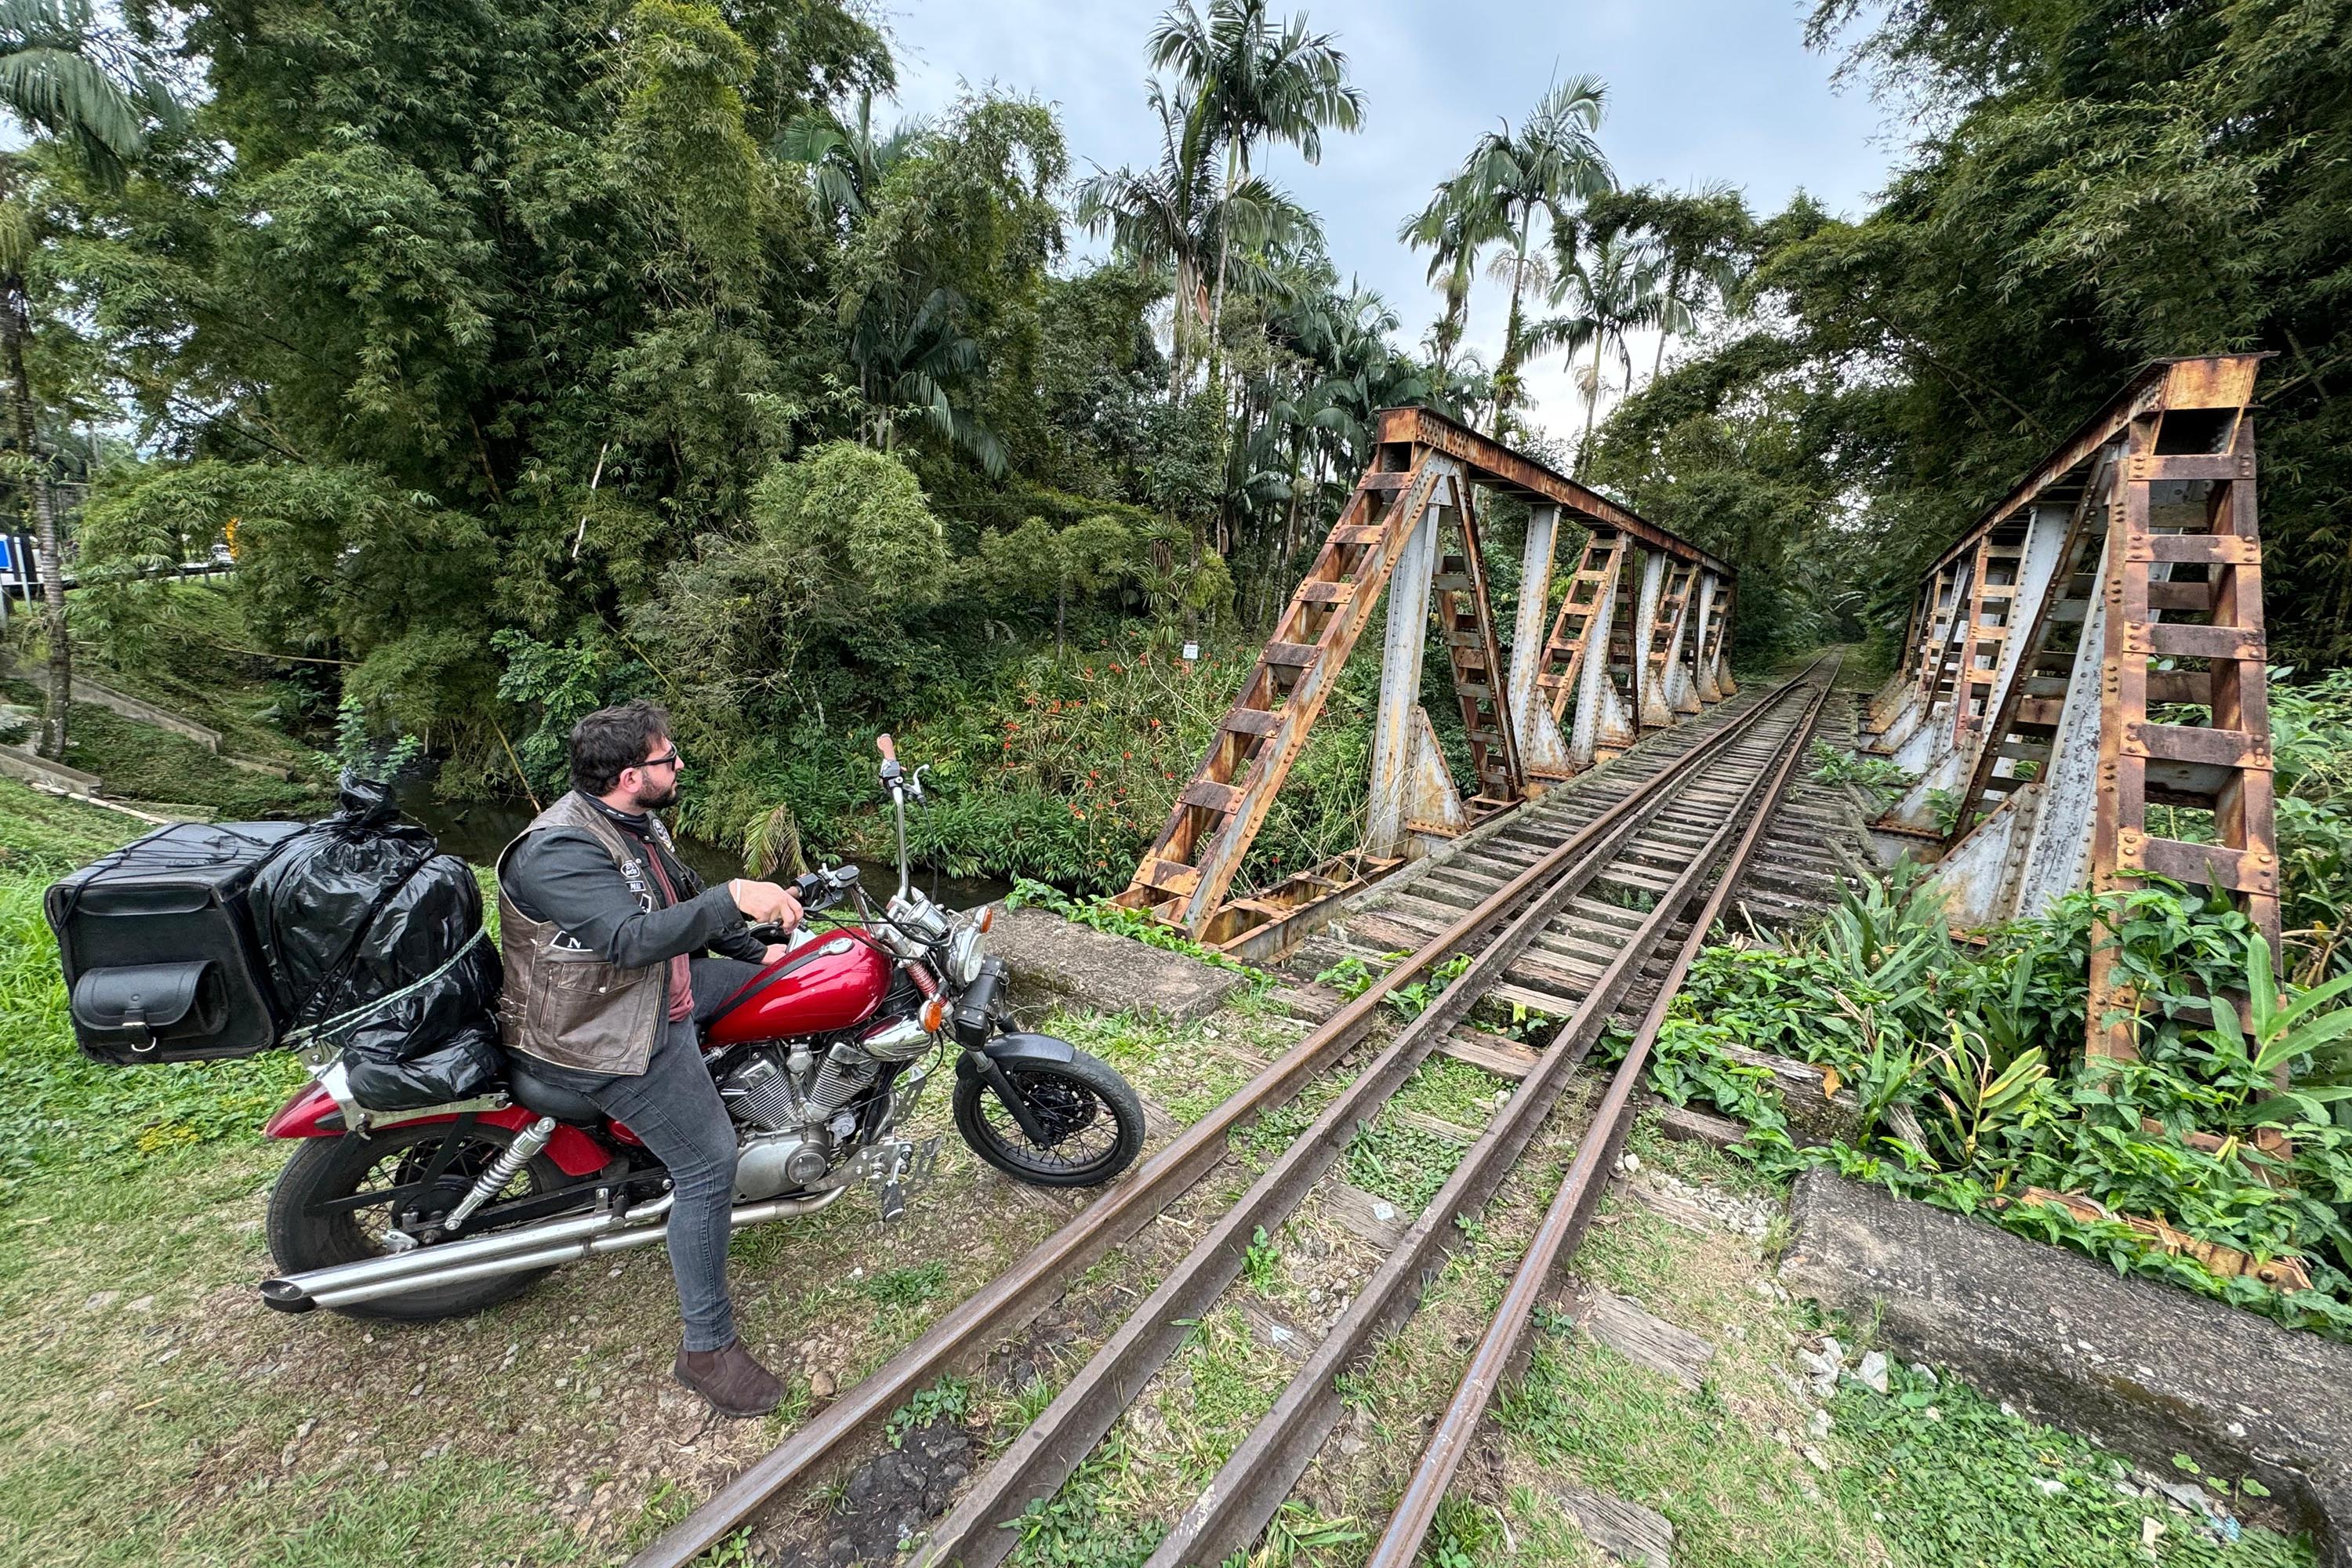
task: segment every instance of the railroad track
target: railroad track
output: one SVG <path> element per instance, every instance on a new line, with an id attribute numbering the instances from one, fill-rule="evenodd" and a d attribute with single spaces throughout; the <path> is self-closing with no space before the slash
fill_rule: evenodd
<path id="1" fill-rule="evenodd" d="M 1236 1279 L 1254 1237 L 1294 1215 L 1428 1058 L 1442 1049 L 1516 1082 L 1433 1198 L 1412 1217 L 1213 1481 L 1173 1523 L 1150 1560 L 1151 1568 L 1220 1562 L 1250 1545 L 1291 1494 L 1339 1416 L 1341 1380 L 1412 1313 L 1423 1284 L 1549 1121 L 1612 1017 L 1638 1017 L 1633 1044 L 1575 1140 L 1576 1155 L 1374 1555 L 1384 1565 L 1410 1563 L 1494 1389 L 1517 1361 L 1538 1293 L 1583 1232 L 1623 1138 L 1648 1051 L 1674 990 L 1729 896 L 1801 760 L 1835 670 L 1828 658 L 1674 750 L 1627 760 L 1622 775 L 1484 841 L 1475 864 L 1391 923 L 1416 946 L 1265 1071 L 637 1555 L 631 1568 L 681 1568 L 781 1500 L 799 1496 L 925 1386 L 975 1363 L 1057 1298 L 1089 1264 L 1150 1222 L 1224 1156 L 1229 1134 L 1351 1059 L 1356 1072 L 968 1489 L 918 1553 L 923 1568 L 993 1568 L 1016 1543 L 1003 1523 L 1060 1489 Z M 1553 1026 L 1540 1049 L 1462 1029 L 1476 1006 L 1509 1003 Z M 1459 954 L 1468 963 L 1392 1034 L 1383 1003 Z"/>

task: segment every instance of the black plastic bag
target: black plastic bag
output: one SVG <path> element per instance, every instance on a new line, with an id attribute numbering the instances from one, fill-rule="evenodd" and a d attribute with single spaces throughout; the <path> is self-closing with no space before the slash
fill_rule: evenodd
<path id="1" fill-rule="evenodd" d="M 283 847 L 256 878 L 249 896 L 255 927 L 281 1015 L 291 1031 L 310 1030 L 368 1007 L 357 1022 L 329 1031 L 329 1042 L 340 1046 L 352 1099 L 371 1110 L 401 1110 L 467 1098 L 497 1079 L 504 1064 L 493 1012 L 502 978 L 495 945 L 483 937 L 480 889 L 464 861 L 440 853 L 430 833 L 400 818 L 386 783 L 345 773 L 336 814 L 308 827 Z M 408 994 L 371 1008 L 443 969 L 448 969 Z"/>

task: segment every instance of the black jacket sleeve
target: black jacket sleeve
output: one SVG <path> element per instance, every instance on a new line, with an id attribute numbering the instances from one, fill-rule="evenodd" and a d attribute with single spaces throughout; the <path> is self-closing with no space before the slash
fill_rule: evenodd
<path id="1" fill-rule="evenodd" d="M 645 911 L 609 853 L 589 834 L 556 827 L 530 835 L 507 860 L 505 891 L 529 915 L 553 922 L 564 933 L 623 968 L 641 968 L 716 946 L 734 956 L 741 942 L 723 942 L 729 935 L 748 942 L 743 917 L 723 885 L 659 910 Z"/>
<path id="2" fill-rule="evenodd" d="M 757 963 L 764 958 L 767 944 L 739 924 L 735 929 L 721 933 L 709 942 L 710 951 L 720 955 Z M 677 857 L 665 855 L 665 860 L 674 885 L 688 892 L 688 900 L 704 896 L 707 890 L 699 874 Z"/>

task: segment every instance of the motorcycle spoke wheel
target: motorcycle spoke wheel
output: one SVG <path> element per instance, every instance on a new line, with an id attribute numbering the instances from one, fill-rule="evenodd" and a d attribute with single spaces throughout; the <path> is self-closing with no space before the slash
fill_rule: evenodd
<path id="1" fill-rule="evenodd" d="M 1043 1146 L 1031 1141 L 1009 1109 L 992 1093 L 981 1098 L 982 1116 L 1000 1142 L 1026 1146 L 1035 1161 L 1070 1170 L 1095 1163 L 1117 1145 L 1117 1123 L 1106 1114 L 1099 1099 L 1090 1089 L 1064 1079 L 1034 1073 L 1015 1073 L 1009 1076 L 1047 1137 Z"/>
<path id="2" fill-rule="evenodd" d="M 955 1108 L 959 1129 L 973 1149 L 996 1168 L 1032 1184 L 1070 1186 L 1097 1185 L 1126 1169 L 1140 1150 L 1143 1134 L 1141 1108 L 1131 1089 L 1107 1065 L 1084 1055 L 1068 1064 L 1008 1069 L 1007 1079 L 1045 1136 L 1034 1141 L 995 1091 L 975 1078 L 959 1081 Z"/>
<path id="3" fill-rule="evenodd" d="M 467 1139 L 436 1176 L 433 1172 L 441 1150 L 432 1142 L 386 1151 L 362 1173 L 356 1189 L 348 1195 L 312 1203 L 308 1211 L 314 1215 L 349 1212 L 365 1242 L 379 1253 L 397 1215 L 430 1223 L 454 1207 L 499 1155 L 499 1146 L 478 1138 Z M 536 1186 L 529 1172 L 520 1172 L 489 1200 L 490 1205 L 505 1198 L 530 1195 Z"/>
<path id="4" fill-rule="evenodd" d="M 410 1234 L 449 1211 L 506 1148 L 513 1133 L 488 1124 L 459 1130 L 444 1123 L 385 1128 L 369 1137 L 305 1140 L 295 1151 L 272 1194 L 268 1221 L 270 1247 L 281 1273 L 293 1274 L 384 1256 L 386 1235 L 404 1210 L 412 1215 Z M 546 1271 L 536 1271 L 436 1287 L 333 1310 L 354 1316 L 425 1321 L 464 1315 L 513 1296 Z M 498 1196 L 500 1200 L 545 1194 L 565 1183 L 562 1171 L 543 1153 L 530 1160 Z M 446 1138 L 464 1140 L 446 1163 L 439 1160 Z M 503 1228 L 478 1222 L 466 1235 Z"/>

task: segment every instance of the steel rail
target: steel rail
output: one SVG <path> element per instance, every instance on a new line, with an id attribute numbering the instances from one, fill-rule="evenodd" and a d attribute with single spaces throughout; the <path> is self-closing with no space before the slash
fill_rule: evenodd
<path id="1" fill-rule="evenodd" d="M 1388 972 L 1269 1067 L 999 1276 L 952 1309 L 929 1330 L 633 1556 L 626 1568 L 683 1568 L 748 1522 L 786 1489 L 813 1482 L 920 1390 L 977 1361 L 986 1349 L 1015 1332 L 1062 1291 L 1081 1270 L 1140 1230 L 1226 1153 L 1228 1136 L 1250 1117 L 1282 1105 L 1368 1036 L 1385 1000 L 1507 918 L 1526 896 L 1543 888 L 1608 822 L 1639 806 L 1745 727 L 1769 703 L 1768 698 L 1664 763 L 1567 841 L 1545 854 Z"/>
<path id="2" fill-rule="evenodd" d="M 1566 904 L 1599 876 L 1691 779 L 1745 738 L 1773 709 L 1769 698 L 1729 722 L 1570 840 L 1570 861 L 1543 893 L 1489 942 L 1468 969 L 1415 1016 L 1255 1182 L 934 1531 L 919 1561 L 989 1568 L 1012 1549 L 1012 1534 L 995 1527 L 1034 1500 L 1056 1491 L 1238 1274 L 1247 1247 L 1259 1226 L 1272 1227 L 1291 1213 L 1343 1152 L 1359 1127 L 1368 1122 Z M 1578 1011 L 1587 1046 L 1650 952 L 1672 911 L 1643 925 L 1644 939 L 1627 943 Z M 1533 1126 L 1509 1145 L 1499 1163 L 1507 1166 Z M 1557 1071 L 1558 1061 L 1549 1057 L 1540 1072 Z M 1498 1139 L 1491 1127 L 1481 1147 Z"/>
<path id="3" fill-rule="evenodd" d="M 1593 1118 L 1603 1136 L 1584 1139 L 1435 1429 L 1365 1568 L 1411 1568 L 1496 1389 L 1522 1368 L 1528 1324 L 1559 1260 L 1580 1247 L 1632 1121 L 1632 1100 L 1674 996 L 1741 876 L 1804 751 L 1802 739 L 1810 733 L 1834 681 L 1834 670 L 1813 698 L 1753 815 L 1669 971 Z"/>
<path id="4" fill-rule="evenodd" d="M 1539 1063 L 1479 1136 L 1396 1247 L 1392 1248 L 1275 1402 L 1154 1551 L 1146 1568 L 1219 1562 L 1249 1547 L 1291 1493 L 1340 1415 L 1339 1376 L 1415 1309 L 1423 1285 L 1460 1234 L 1452 1221 L 1485 1204 L 1552 1113 L 1561 1088 L 1583 1060 L 1623 992 L 1669 928 L 1679 922 L 1733 841 L 1759 831 L 1762 817 L 1750 815 L 1766 789 L 1801 752 L 1820 704 L 1818 697 L 1804 703 L 1784 737 L 1776 737 L 1735 805 L 1663 893 L 1549 1045 Z M 1811 669 L 1757 705 L 1739 735 L 1757 736 L 1768 717 L 1790 718 L 1784 701 L 1807 681 Z M 1670 969 L 1653 1013 L 1662 1008 L 1680 978 L 1680 969 Z M 966 1568 L 982 1568 L 992 1558 L 966 1555 Z M 1251 1233 L 1242 1229 L 1231 1244 L 1236 1255 Z M 1694 931 L 1684 951 L 1706 938 L 1703 925 Z M 1590 1135 L 1580 1141 L 1580 1160 L 1594 1146 Z M 1601 1116 L 1613 1113 L 1605 1099 Z"/>

